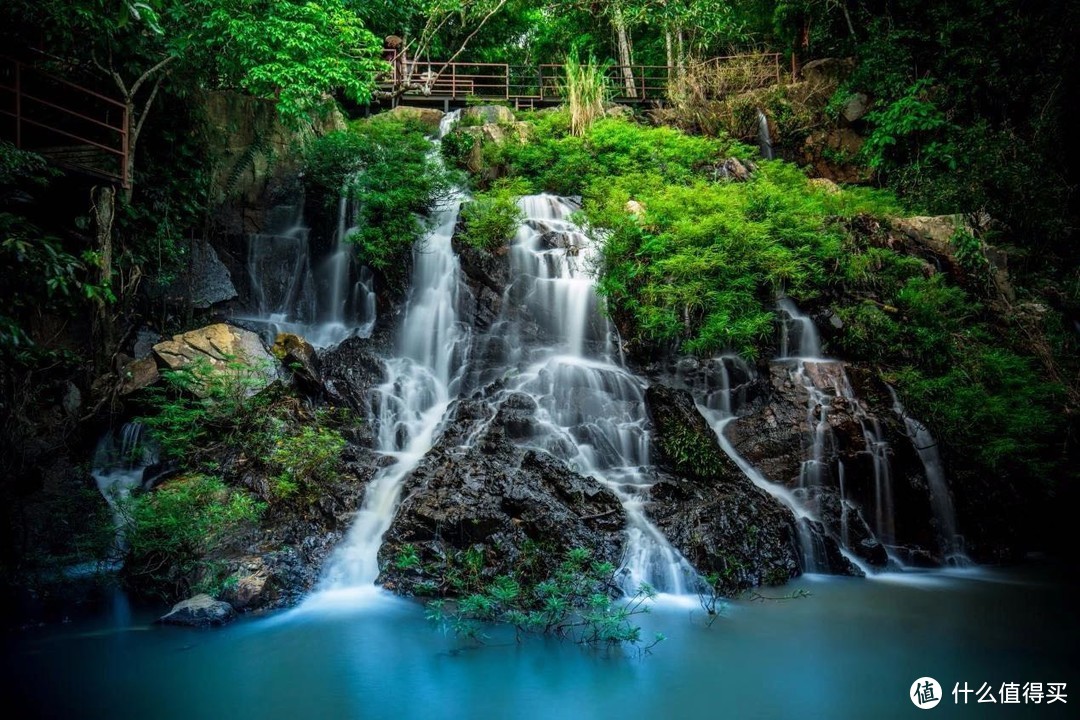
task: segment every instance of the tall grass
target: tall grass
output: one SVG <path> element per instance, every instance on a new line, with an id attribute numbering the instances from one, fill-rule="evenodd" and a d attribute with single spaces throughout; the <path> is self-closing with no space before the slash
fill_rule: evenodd
<path id="1" fill-rule="evenodd" d="M 565 76 L 562 93 L 568 103 L 570 114 L 570 133 L 577 136 L 583 135 L 590 125 L 604 114 L 604 103 L 608 95 L 608 80 L 602 67 L 598 66 L 591 57 L 588 62 L 583 64 L 576 51 L 568 55 L 565 62 Z"/>

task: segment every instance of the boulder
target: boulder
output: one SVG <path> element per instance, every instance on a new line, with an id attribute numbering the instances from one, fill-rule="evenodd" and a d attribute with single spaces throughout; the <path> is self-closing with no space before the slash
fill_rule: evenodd
<path id="1" fill-rule="evenodd" d="M 624 209 L 627 213 L 638 218 L 643 217 L 646 211 L 644 206 L 641 202 L 631 199 L 626 202 Z"/>
<path id="2" fill-rule="evenodd" d="M 421 108 L 401 105 L 386 112 L 387 114 L 404 119 L 418 120 L 422 124 L 433 134 L 439 130 L 441 122 L 445 114 L 439 110 L 431 108 Z"/>
<path id="3" fill-rule="evenodd" d="M 548 453 L 516 447 L 508 441 L 503 422 L 518 434 L 525 431 L 524 415 L 534 411 L 529 397 L 512 393 L 472 445 L 462 446 L 463 437 L 492 415 L 486 402 L 468 400 L 459 402 L 449 426 L 451 430 L 406 479 L 402 503 L 379 551 L 381 573 L 378 582 L 402 595 L 422 594 L 434 587 L 444 587 L 445 579 L 467 551 L 483 556 L 483 578 L 527 570 L 536 579 L 549 577 L 571 548 L 588 548 L 595 560 L 620 564 L 626 520 L 619 498 L 595 479 L 573 472 L 565 463 Z M 407 548 L 417 559 L 411 563 L 399 562 Z"/>
<path id="4" fill-rule="evenodd" d="M 855 66 L 855 58 L 824 58 L 807 62 L 801 69 L 802 77 L 811 84 L 835 88 L 852 73 Z"/>
<path id="5" fill-rule="evenodd" d="M 748 181 L 754 169 L 753 163 L 745 163 L 734 156 L 721 161 L 717 165 L 714 173 L 718 179 L 724 179 L 739 182 L 743 182 Z"/>
<path id="6" fill-rule="evenodd" d="M 369 341 L 352 336 L 320 356 L 322 386 L 327 396 L 334 404 L 367 414 L 370 407 L 370 391 L 384 381 L 385 374 L 384 362 L 369 351 Z"/>
<path id="7" fill-rule="evenodd" d="M 806 137 L 802 151 L 802 160 L 811 166 L 812 173 L 816 176 L 841 183 L 862 183 L 870 181 L 873 174 L 871 170 L 858 164 L 857 157 L 865 141 L 863 137 L 850 128 L 842 127 L 812 132 Z"/>
<path id="8" fill-rule="evenodd" d="M 827 194 L 839 194 L 843 189 L 835 182 L 827 178 L 820 177 L 818 178 L 813 178 L 808 181 L 810 186 Z"/>
<path id="9" fill-rule="evenodd" d="M 153 345 L 153 351 L 159 364 L 174 370 L 182 368 L 196 362 L 207 362 L 212 369 L 224 370 L 234 363 L 240 363 L 250 371 L 250 384 L 249 391 L 252 395 L 276 380 L 278 364 L 274 357 L 269 353 L 256 333 L 223 323 L 218 323 L 174 336 L 171 340 Z"/>
<path id="10" fill-rule="evenodd" d="M 159 618 L 158 623 L 202 628 L 223 625 L 235 617 L 235 609 L 227 602 L 217 600 L 206 594 L 199 594 L 187 600 L 175 604 L 169 613 Z"/>
<path id="11" fill-rule="evenodd" d="M 145 357 L 141 359 L 133 360 L 120 367 L 119 374 L 118 394 L 122 397 L 127 396 L 141 389 L 154 384 L 160 379 L 160 373 L 156 360 L 152 357 Z"/>
<path id="12" fill-rule="evenodd" d="M 322 384 L 319 359 L 313 346 L 302 337 L 291 333 L 278 333 L 271 351 L 281 362 L 284 367 L 290 370 L 297 385 L 303 392 L 309 395 L 315 395 L 320 393 L 322 389 Z"/>
<path id="13" fill-rule="evenodd" d="M 795 519 L 791 511 L 752 483 L 720 446 L 714 432 L 698 410 L 690 393 L 655 383 L 647 389 L 645 398 L 657 451 L 656 463 L 661 472 L 659 481 L 652 487 L 647 512 L 671 543 L 703 574 L 717 576 L 716 591 L 731 597 L 750 587 L 785 582 L 799 572 Z"/>
<path id="14" fill-rule="evenodd" d="M 490 125 L 507 124 L 515 122 L 515 118 L 512 110 L 508 107 L 500 105 L 482 105 L 469 107 L 463 110 L 460 118 L 467 123 L 476 123 L 484 125 Z"/>
<path id="15" fill-rule="evenodd" d="M 266 607 L 272 604 L 277 596 L 270 569 L 261 557 L 248 557 L 240 560 L 239 567 L 226 583 L 226 588 L 222 594 L 224 600 L 237 610 L 243 610 Z"/>
<path id="16" fill-rule="evenodd" d="M 868 108 L 869 100 L 867 95 L 860 92 L 852 94 L 845 103 L 841 111 L 842 117 L 849 123 L 857 121 L 866 115 Z"/>

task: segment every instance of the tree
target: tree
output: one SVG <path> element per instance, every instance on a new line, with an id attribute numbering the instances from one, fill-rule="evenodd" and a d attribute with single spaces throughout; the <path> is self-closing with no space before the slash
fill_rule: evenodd
<path id="1" fill-rule="evenodd" d="M 343 0 L 323 0 L 319 4 L 302 0 L 148 0 L 144 2 L 101 0 L 47 0 L 37 3 L 21 0 L 12 4 L 10 14 L 21 25 L 37 26 L 54 55 L 61 55 L 65 72 L 98 75 L 114 85 L 129 111 L 128 176 L 132 178 L 139 138 L 164 82 L 171 82 L 188 90 L 199 88 L 233 88 L 274 101 L 282 117 L 296 123 L 324 108 L 331 93 L 340 90 L 348 97 L 361 102 L 370 98 L 383 63 L 378 58 L 380 44 Z"/>

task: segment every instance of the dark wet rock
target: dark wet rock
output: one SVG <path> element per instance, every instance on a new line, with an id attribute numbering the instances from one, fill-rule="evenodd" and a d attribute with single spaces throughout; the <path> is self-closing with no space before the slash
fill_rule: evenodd
<path id="1" fill-rule="evenodd" d="M 271 606 L 276 599 L 278 594 L 273 578 L 272 570 L 262 558 L 258 557 L 241 558 L 239 568 L 226 582 L 221 597 L 234 608 L 241 611 L 251 608 L 261 608 Z"/>
<path id="2" fill-rule="evenodd" d="M 931 549 L 937 546 L 930 524 L 929 496 L 922 466 L 900 421 L 891 410 L 891 400 L 872 370 L 836 362 L 806 364 L 806 373 L 815 386 L 831 397 L 827 418 L 830 437 L 825 446 L 818 486 L 800 490 L 800 470 L 813 442 L 812 417 L 815 424 L 823 408 L 809 409 L 810 396 L 806 387 L 792 378 L 794 363 L 777 361 L 766 367 L 768 384 L 753 411 L 741 416 L 724 429 L 735 450 L 771 481 L 797 491 L 821 519 L 827 535 L 840 544 L 846 535 L 848 549 L 870 565 L 881 566 L 886 563 L 885 553 L 890 545 L 909 545 Z M 873 454 L 868 449 L 866 430 L 874 426 L 886 444 L 882 451 L 888 461 L 888 478 L 883 478 L 891 490 L 892 509 L 882 513 L 882 527 L 871 529 L 877 515 L 878 485 Z M 838 397 L 835 389 L 847 377 L 858 400 Z M 845 503 L 841 500 L 840 465 L 843 469 Z"/>
<path id="3" fill-rule="evenodd" d="M 490 251 L 472 246 L 461 239 L 460 222 L 453 238 L 453 247 L 458 256 L 464 279 L 470 289 L 472 302 L 465 310 L 466 319 L 477 331 L 486 332 L 502 316 L 504 292 L 510 281 L 510 269 L 507 248 Z"/>
<path id="4" fill-rule="evenodd" d="M 398 593 L 407 595 L 454 591 L 446 584 L 467 551 L 483 554 L 483 577 L 489 579 L 526 568 L 538 578 L 549 576 L 569 549 L 588 548 L 596 560 L 619 565 L 624 537 L 625 516 L 618 498 L 594 479 L 577 474 L 551 454 L 514 447 L 498 419 L 487 425 L 473 446 L 462 446 L 443 440 L 404 481 L 403 500 L 379 554 L 381 571 L 379 583 Z M 526 396 L 510 395 L 511 408 L 499 409 L 498 418 L 506 418 L 510 427 L 518 427 L 519 419 L 513 413 L 524 408 Z M 470 425 L 459 417 L 452 424 Z M 415 562 L 404 560 L 414 554 Z"/>
<path id="5" fill-rule="evenodd" d="M 729 596 L 759 585 L 781 583 L 798 574 L 795 521 L 791 511 L 753 484 L 723 451 L 714 434 L 687 391 L 654 384 L 646 392 L 647 408 L 654 427 L 654 438 L 658 452 L 656 462 L 662 473 L 659 481 L 650 491 L 649 515 L 673 545 L 704 575 L 716 574 L 718 591 Z"/>
<path id="6" fill-rule="evenodd" d="M 215 599 L 205 594 L 199 594 L 187 600 L 180 602 L 173 606 L 170 612 L 159 618 L 158 623 L 203 628 L 223 625 L 235 617 L 235 610 L 229 603 Z"/>
<path id="7" fill-rule="evenodd" d="M 384 381 L 385 375 L 384 362 L 370 351 L 370 343 L 364 339 L 353 337 L 347 339 L 335 347 L 321 354 L 319 358 L 324 389 L 328 398 L 335 404 L 358 411 L 367 411 L 369 407 L 369 396 L 372 389 Z"/>

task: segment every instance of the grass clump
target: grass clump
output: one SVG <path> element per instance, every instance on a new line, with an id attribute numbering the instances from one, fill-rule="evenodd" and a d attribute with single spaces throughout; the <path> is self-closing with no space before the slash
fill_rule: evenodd
<path id="1" fill-rule="evenodd" d="M 570 119 L 570 133 L 575 136 L 582 136 L 594 122 L 604 116 L 604 103 L 610 92 L 608 81 L 604 69 L 591 58 L 583 64 L 575 50 L 567 56 L 564 65 L 564 79 L 560 90 L 567 103 Z"/>

